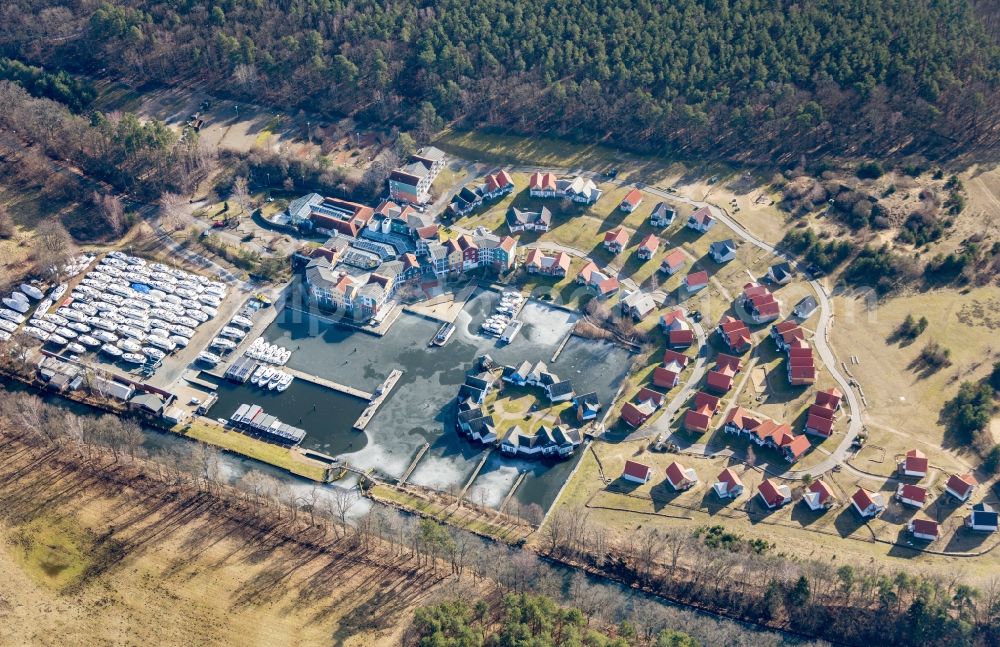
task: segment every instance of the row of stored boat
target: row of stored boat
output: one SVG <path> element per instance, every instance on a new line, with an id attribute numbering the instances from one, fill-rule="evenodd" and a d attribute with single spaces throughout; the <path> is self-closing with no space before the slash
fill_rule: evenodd
<path id="1" fill-rule="evenodd" d="M 496 307 L 493 315 L 487 317 L 481 326 L 481 330 L 486 334 L 496 337 L 500 336 L 511 322 L 514 316 L 518 311 L 523 303 L 524 298 L 521 294 L 512 291 L 502 292 L 500 303 Z"/>
<path id="2" fill-rule="evenodd" d="M 245 355 L 261 362 L 282 366 L 287 363 L 291 355 L 292 351 L 279 345 L 267 342 L 262 338 L 256 338 L 246 350 Z"/>
<path id="3" fill-rule="evenodd" d="M 250 379 L 251 383 L 260 387 L 281 392 L 287 389 L 291 384 L 294 378 L 291 374 L 269 365 L 265 364 L 261 364 L 252 375 Z"/>

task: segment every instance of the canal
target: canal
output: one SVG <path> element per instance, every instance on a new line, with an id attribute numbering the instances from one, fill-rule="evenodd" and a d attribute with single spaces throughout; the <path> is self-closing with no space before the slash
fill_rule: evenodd
<path id="1" fill-rule="evenodd" d="M 404 372 L 401 379 L 363 434 L 350 428 L 360 411 L 360 401 L 319 387 L 303 389 L 298 379 L 284 394 L 263 393 L 255 387 L 227 385 L 220 389 L 220 401 L 212 410 L 213 417 L 228 416 L 243 401 L 255 401 L 283 421 L 304 428 L 308 434 L 302 446 L 338 456 L 361 469 L 372 469 L 388 479 L 402 475 L 423 443 L 431 445 L 410 478 L 410 482 L 446 491 L 460 491 L 485 453 L 484 447 L 461 439 L 454 431 L 454 403 L 457 390 L 475 359 L 486 353 L 502 364 L 548 361 L 576 322 L 576 315 L 539 302 L 528 302 L 519 317 L 526 324 L 512 344 L 505 346 L 478 333 L 480 323 L 491 313 L 499 296 L 483 289 L 470 299 L 456 321 L 456 332 L 444 348 L 428 346 L 440 323 L 404 312 L 383 338 L 334 324 L 309 312 L 298 293 L 291 294 L 292 308 L 284 309 L 264 334 L 267 340 L 294 350 L 288 366 L 370 392 L 396 367 Z M 467 494 L 473 502 L 497 507 L 521 472 L 528 473 L 515 497 L 520 505 L 535 504 L 548 508 L 577 459 L 557 463 L 507 459 L 494 452 Z M 613 344 L 572 337 L 550 369 L 564 379 L 571 379 L 577 392 L 595 391 L 607 406 L 627 372 L 630 354 Z"/>

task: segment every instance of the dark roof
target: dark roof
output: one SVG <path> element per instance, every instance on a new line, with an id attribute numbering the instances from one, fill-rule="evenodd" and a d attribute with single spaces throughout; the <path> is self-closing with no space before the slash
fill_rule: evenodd
<path id="1" fill-rule="evenodd" d="M 980 502 L 972 507 L 972 513 L 973 521 L 976 525 L 997 526 L 999 521 L 997 512 L 988 504 L 984 502 Z"/>
<path id="2" fill-rule="evenodd" d="M 792 274 L 791 266 L 787 263 L 780 263 L 771 267 L 771 271 L 774 278 L 779 281 Z"/>
<path id="3" fill-rule="evenodd" d="M 573 386 L 571 381 L 567 380 L 566 381 L 556 382 L 548 386 L 548 390 L 550 397 L 556 397 L 562 395 L 568 394 L 573 392 Z"/>

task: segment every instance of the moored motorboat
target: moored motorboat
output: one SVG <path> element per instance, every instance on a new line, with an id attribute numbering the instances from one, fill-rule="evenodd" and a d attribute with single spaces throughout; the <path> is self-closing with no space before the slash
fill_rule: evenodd
<path id="1" fill-rule="evenodd" d="M 124 353 L 121 358 L 123 360 L 130 363 L 139 364 L 145 363 L 147 360 L 146 356 L 141 353 Z"/>
<path id="2" fill-rule="evenodd" d="M 112 343 L 107 343 L 102 345 L 100 350 L 104 353 L 109 355 L 113 357 L 120 357 L 123 355 L 124 351 L 123 351 Z"/>

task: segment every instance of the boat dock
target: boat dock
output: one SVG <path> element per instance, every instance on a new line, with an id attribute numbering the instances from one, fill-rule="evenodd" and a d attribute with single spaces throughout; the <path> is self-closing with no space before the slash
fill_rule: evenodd
<path id="1" fill-rule="evenodd" d="M 528 472 L 521 472 L 516 479 L 497 510 L 497 517 L 502 514 L 513 495 L 526 478 Z"/>
<path id="2" fill-rule="evenodd" d="M 511 343 L 520 331 L 523 326 L 523 321 L 514 318 L 506 327 L 500 336 L 500 341 L 507 344 Z"/>
<path id="3" fill-rule="evenodd" d="M 317 376 L 294 369 L 283 365 L 280 369 L 296 378 L 322 386 L 351 396 L 366 400 L 372 400 L 373 394 Z"/>
<path id="4" fill-rule="evenodd" d="M 376 390 L 375 395 L 369 395 L 369 404 L 354 424 L 354 429 L 358 431 L 364 430 L 383 402 L 389 395 L 403 373 L 401 370 L 394 369 L 382 384 Z"/>
<path id="5" fill-rule="evenodd" d="M 550 363 L 554 363 L 558 358 L 571 338 L 573 337 L 574 333 L 571 329 L 571 331 L 567 333 L 554 352 L 550 359 Z"/>
<path id="6" fill-rule="evenodd" d="M 245 384 L 259 365 L 258 361 L 246 356 L 240 356 L 228 367 L 224 374 L 224 378 L 230 381 Z"/>
<path id="7" fill-rule="evenodd" d="M 416 467 L 420 460 L 429 448 L 430 444 L 425 442 L 418 450 L 410 464 L 398 481 L 398 485 L 403 485 L 409 478 Z"/>
<path id="8" fill-rule="evenodd" d="M 493 448 L 490 448 L 483 457 L 466 483 L 455 501 L 457 505 L 461 505 L 461 503 L 472 484 L 478 476 L 482 469 L 493 452 Z"/>
<path id="9" fill-rule="evenodd" d="M 444 346 L 451 337 L 455 331 L 455 325 L 451 323 L 443 323 L 430 343 L 432 346 Z"/>
<path id="10" fill-rule="evenodd" d="M 215 391 L 218 389 L 218 385 L 198 377 L 197 371 L 185 371 L 183 377 L 187 382 L 206 389 L 210 391 Z M 205 372 L 206 374 L 211 375 L 213 374 Z"/>

